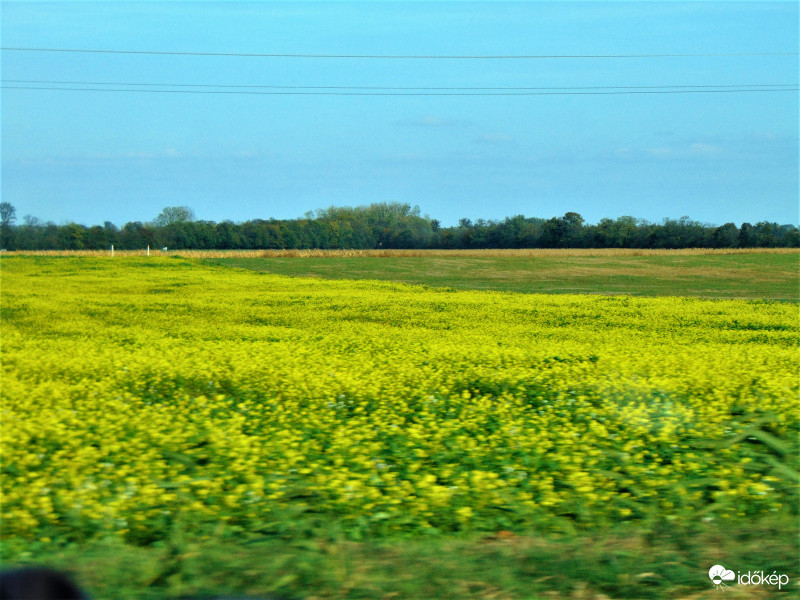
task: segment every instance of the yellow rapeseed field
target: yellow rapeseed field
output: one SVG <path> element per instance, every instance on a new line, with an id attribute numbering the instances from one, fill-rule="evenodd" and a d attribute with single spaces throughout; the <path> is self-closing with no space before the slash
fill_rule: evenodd
<path id="1" fill-rule="evenodd" d="M 200 533 L 222 527 L 251 532 L 291 531 L 292 523 L 323 523 L 348 536 L 478 530 L 599 527 L 621 521 L 665 519 L 683 523 L 747 518 L 796 509 L 799 418 L 798 305 L 767 302 L 466 292 L 387 283 L 298 279 L 202 265 L 183 258 L 151 257 L 104 258 L 8 257 L 2 259 L 2 534 L 6 541 L 82 540 L 110 534 L 141 543 L 167 537 L 175 526 Z"/>

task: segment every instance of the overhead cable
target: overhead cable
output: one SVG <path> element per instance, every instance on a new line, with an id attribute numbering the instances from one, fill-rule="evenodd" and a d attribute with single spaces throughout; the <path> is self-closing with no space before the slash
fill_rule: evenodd
<path id="1" fill-rule="evenodd" d="M 1 51 L 101 54 L 192 56 L 213 57 L 281 58 L 304 59 L 410 59 L 477 60 L 588 59 L 630 59 L 675 58 L 726 57 L 786 56 L 798 55 L 798 51 L 786 52 L 742 52 L 720 53 L 665 53 L 643 54 L 569 54 L 493 55 L 397 55 L 349 54 L 254 53 L 174 51 L 138 50 L 22 47 L 0 47 Z"/>
<path id="2" fill-rule="evenodd" d="M 535 96 L 600 95 L 667 94 L 751 93 L 799 91 L 797 87 L 771 88 L 697 89 L 650 89 L 591 91 L 486 91 L 465 92 L 423 91 L 334 91 L 327 90 L 305 91 L 291 88 L 287 91 L 215 90 L 159 89 L 128 88 L 67 87 L 28 85 L 3 85 L 0 89 L 7 90 L 89 91 L 94 92 L 182 94 L 252 95 L 336 96 Z"/>
<path id="3" fill-rule="evenodd" d="M 242 84 L 235 85 L 229 84 L 129 82 L 74 81 L 2 79 L 3 84 L 39 84 L 72 86 L 79 85 L 177 88 L 259 89 L 294 90 L 357 90 L 406 91 L 561 91 L 584 90 L 688 90 L 721 90 L 743 88 L 766 88 L 779 90 L 796 87 L 798 83 L 782 84 L 730 84 L 676 85 L 626 86 L 565 86 L 533 87 L 465 87 L 369 86 L 317 86 Z"/>

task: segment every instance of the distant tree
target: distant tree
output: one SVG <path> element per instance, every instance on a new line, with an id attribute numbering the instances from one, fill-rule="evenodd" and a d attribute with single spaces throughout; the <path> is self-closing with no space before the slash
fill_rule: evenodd
<path id="1" fill-rule="evenodd" d="M 561 230 L 558 218 L 553 217 L 545 222 L 542 229 L 542 234 L 540 238 L 540 245 L 546 248 L 555 248 L 559 246 L 561 239 Z"/>
<path id="2" fill-rule="evenodd" d="M 16 218 L 16 209 L 11 203 L 7 202 L 0 202 L 0 225 L 7 227 L 12 226 Z"/>
<path id="3" fill-rule="evenodd" d="M 222 249 L 241 249 L 243 242 L 240 232 L 239 227 L 230 220 L 226 220 L 216 225 L 216 247 Z"/>
<path id="4" fill-rule="evenodd" d="M 61 249 L 74 250 L 85 249 L 85 242 L 84 238 L 86 233 L 86 228 L 82 225 L 74 223 L 70 223 L 59 228 L 58 243 L 58 247 Z"/>
<path id="5" fill-rule="evenodd" d="M 507 217 L 502 224 L 500 224 L 494 237 L 494 245 L 504 248 L 518 248 L 526 246 L 526 234 L 528 226 L 523 215 L 517 215 L 513 217 Z"/>
<path id="6" fill-rule="evenodd" d="M 679 220 L 664 218 L 660 226 L 654 232 L 652 239 L 652 247 L 670 249 L 674 249 L 686 247 L 684 219 L 688 217 L 683 217 Z"/>
<path id="7" fill-rule="evenodd" d="M 778 225 L 776 223 L 763 221 L 756 224 L 754 229 L 756 245 L 760 247 L 773 247 L 777 246 L 777 236 L 779 229 Z"/>
<path id="8" fill-rule="evenodd" d="M 491 238 L 492 233 L 492 229 L 489 222 L 483 219 L 477 219 L 473 225 L 471 245 L 476 248 L 487 248 L 493 246 L 494 242 Z"/>
<path id="9" fill-rule="evenodd" d="M 0 202 L 0 247 L 11 250 L 16 249 L 15 237 L 13 227 L 12 229 L 16 211 L 14 206 L 8 202 Z"/>
<path id="10" fill-rule="evenodd" d="M 584 220 L 580 214 L 573 212 L 567 212 L 563 217 L 550 219 L 544 223 L 542 228 L 541 243 L 544 247 L 554 248 L 561 247 L 578 247 L 582 245 L 582 241 L 581 237 Z"/>
<path id="11" fill-rule="evenodd" d="M 731 222 L 719 227 L 694 221 L 686 217 L 654 223 L 628 216 L 601 219 L 596 225 L 586 224 L 580 214 L 573 212 L 548 219 L 518 215 L 499 221 L 463 218 L 453 227 L 442 227 L 439 221 L 421 213 L 419 207 L 403 203 L 379 203 L 356 207 L 332 207 L 307 214 L 305 218 L 284 220 L 258 219 L 240 224 L 232 222 L 195 221 L 193 211 L 187 207 L 166 207 L 153 223 L 129 222 L 121 230 L 108 220 L 101 226 L 88 227 L 73 223 L 59 226 L 26 214 L 21 226 L 14 225 L 16 213 L 12 204 L 3 201 L 0 205 L 0 247 L 10 250 L 30 250 L 107 248 L 111 244 L 120 249 L 156 248 L 166 246 L 171 249 L 348 248 L 358 249 L 381 248 L 595 248 L 618 247 L 628 248 L 763 247 L 800 247 L 800 229 L 795 225 L 780 225 L 774 222 L 744 223 L 738 228 Z"/>
<path id="12" fill-rule="evenodd" d="M 156 241 L 158 246 L 166 247 L 170 249 L 184 249 L 199 248 L 198 243 L 195 237 L 195 233 L 194 222 L 176 222 L 156 230 Z"/>
<path id="13" fill-rule="evenodd" d="M 795 248 L 800 247 L 800 228 L 793 225 L 782 225 L 780 229 L 783 233 L 782 240 L 782 246 Z"/>
<path id="14" fill-rule="evenodd" d="M 605 239 L 604 244 L 607 247 L 614 247 L 619 248 L 628 247 L 632 247 L 637 229 L 637 222 L 635 218 L 631 216 L 620 216 L 616 220 L 606 219 L 601 219 L 599 226 L 599 230 Z"/>
<path id="15" fill-rule="evenodd" d="M 240 227 L 240 232 L 243 243 L 247 249 L 263 249 L 268 247 L 268 234 L 264 221 L 258 220 L 244 222 Z"/>
<path id="16" fill-rule="evenodd" d="M 582 241 L 581 237 L 584 220 L 580 214 L 575 212 L 567 212 L 564 216 L 559 219 L 559 223 L 562 235 L 561 242 L 561 247 L 578 247 L 582 246 Z"/>
<path id="17" fill-rule="evenodd" d="M 114 245 L 118 246 L 118 242 L 120 230 L 114 223 L 109 221 L 105 221 L 102 228 L 104 232 L 106 245 Z"/>
<path id="18" fill-rule="evenodd" d="M 739 246 L 742 248 L 749 248 L 755 246 L 755 228 L 748 222 L 743 222 L 739 229 Z"/>
<path id="19" fill-rule="evenodd" d="M 412 214 L 412 207 L 406 203 L 374 203 L 361 210 L 364 220 L 376 229 L 380 229 L 393 226 L 399 222 L 402 218 Z"/>
<path id="20" fill-rule="evenodd" d="M 726 224 L 715 229 L 711 235 L 711 242 L 713 247 L 718 248 L 733 248 L 738 247 L 740 232 L 734 223 L 727 223 Z"/>
<path id="21" fill-rule="evenodd" d="M 383 245 L 389 248 L 407 249 L 414 247 L 414 238 L 412 232 L 408 229 L 402 229 L 392 232 L 391 238 L 388 238 L 388 243 Z"/>
<path id="22" fill-rule="evenodd" d="M 107 248 L 109 246 L 110 242 L 108 238 L 108 230 L 98 225 L 94 225 L 86 230 L 83 235 L 83 247 L 86 249 L 98 250 Z"/>
<path id="23" fill-rule="evenodd" d="M 179 223 L 191 222 L 195 220 L 195 216 L 193 211 L 191 208 L 184 206 L 180 206 L 176 207 L 165 207 L 155 220 L 154 225 L 161 227 L 165 227 L 172 224 Z"/>
<path id="24" fill-rule="evenodd" d="M 16 245 L 18 250 L 33 250 L 44 249 L 42 246 L 41 233 L 44 228 L 38 218 L 30 215 L 23 216 L 23 225 L 17 227 L 16 236 Z"/>
<path id="25" fill-rule="evenodd" d="M 119 234 L 119 243 L 121 249 L 141 249 L 147 246 L 156 247 L 156 238 L 153 230 L 149 227 L 140 222 L 130 222 L 125 224 Z"/>
<path id="26" fill-rule="evenodd" d="M 23 221 L 27 227 L 37 227 L 41 225 L 41 222 L 39 218 L 28 214 L 23 217 Z"/>

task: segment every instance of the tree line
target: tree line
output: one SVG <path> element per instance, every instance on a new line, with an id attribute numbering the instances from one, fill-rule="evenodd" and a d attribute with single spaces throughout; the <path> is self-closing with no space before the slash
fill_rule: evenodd
<path id="1" fill-rule="evenodd" d="M 639 248 L 648 249 L 786 247 L 800 247 L 800 229 L 795 225 L 767 222 L 715 225 L 704 224 L 685 217 L 654 223 L 628 216 L 601 219 L 597 224 L 587 224 L 579 213 L 573 212 L 549 219 L 519 215 L 499 220 L 461 219 L 456 226 L 442 227 L 439 221 L 420 214 L 419 208 L 405 203 L 379 203 L 358 207 L 333 207 L 308 213 L 302 218 L 285 220 L 255 219 L 240 223 L 196 220 L 191 209 L 184 207 L 167 207 L 151 222 L 129 222 L 120 228 L 108 221 L 101 225 L 89 226 L 73 223 L 58 225 L 27 215 L 17 224 L 15 207 L 3 201 L 0 205 L 0 248 L 8 250 L 99 250 L 114 247 L 120 250 L 150 248 L 187 249 L 475 249 L 506 248 Z"/>

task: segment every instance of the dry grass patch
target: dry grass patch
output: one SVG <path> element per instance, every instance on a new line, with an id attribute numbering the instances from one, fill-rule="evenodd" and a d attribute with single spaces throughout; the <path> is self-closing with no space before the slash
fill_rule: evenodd
<path id="1" fill-rule="evenodd" d="M 800 248 L 757 248 L 723 249 L 700 248 L 684 249 L 480 249 L 473 250 L 419 249 L 371 249 L 365 250 L 345 249 L 325 250 L 321 249 L 237 250 L 162 250 L 153 248 L 149 251 L 153 256 L 162 254 L 192 258 L 321 258 L 384 257 L 388 258 L 409 257 L 454 257 L 477 258 L 516 257 L 540 257 L 544 258 L 662 256 L 688 256 L 742 254 L 800 254 Z M 5 252 L 6 255 L 58 256 L 110 256 L 110 250 L 41 250 L 39 251 L 19 251 Z M 115 250 L 115 256 L 147 256 L 147 249 L 139 250 Z"/>

